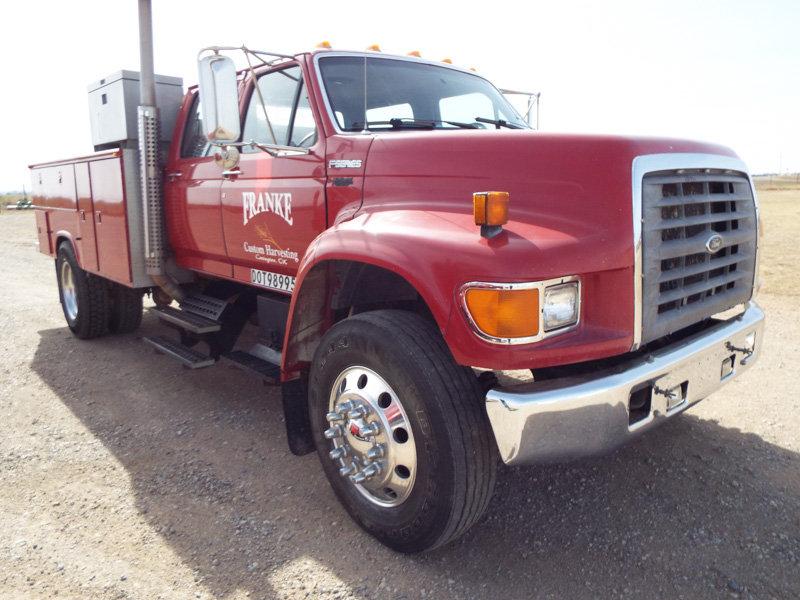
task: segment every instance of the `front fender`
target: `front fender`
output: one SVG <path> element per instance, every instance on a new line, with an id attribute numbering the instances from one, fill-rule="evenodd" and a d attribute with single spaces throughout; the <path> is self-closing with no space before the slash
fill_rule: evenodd
<path id="1" fill-rule="evenodd" d="M 298 346 L 329 328 L 325 313 L 332 291 L 324 266 L 334 261 L 350 261 L 370 264 L 396 273 L 414 288 L 427 305 L 456 361 L 460 364 L 502 370 L 575 362 L 625 352 L 630 347 L 632 308 L 615 301 L 630 288 L 632 277 L 630 258 L 626 252 L 586 255 L 585 247 L 597 233 L 588 229 L 577 236 L 574 229 L 567 232 L 541 225 L 511 222 L 500 235 L 490 240 L 482 238 L 469 213 L 443 210 L 404 209 L 400 210 L 376 210 L 365 212 L 324 232 L 313 242 L 301 263 L 291 304 L 284 349 L 284 378 L 292 378 L 302 364 L 310 361 L 309 353 L 298 352 Z M 472 281 L 518 282 L 550 279 L 565 275 L 580 275 L 585 293 L 598 293 L 600 284 L 606 291 L 606 302 L 615 306 L 612 310 L 596 305 L 585 308 L 581 326 L 572 332 L 535 343 L 516 346 L 497 345 L 482 340 L 471 330 L 460 306 L 458 291 L 463 284 Z"/>

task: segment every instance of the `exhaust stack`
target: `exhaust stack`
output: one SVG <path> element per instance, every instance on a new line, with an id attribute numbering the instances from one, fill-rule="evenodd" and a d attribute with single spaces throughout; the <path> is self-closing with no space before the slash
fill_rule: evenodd
<path id="1" fill-rule="evenodd" d="M 166 274 L 165 267 L 166 248 L 159 162 L 159 113 L 156 102 L 153 50 L 151 0 L 138 0 L 139 33 L 140 43 L 140 104 L 138 108 L 138 131 L 141 189 L 141 195 L 143 204 L 145 263 L 147 273 L 159 287 L 171 297 L 179 301 L 184 297 L 183 292 L 175 281 Z"/>

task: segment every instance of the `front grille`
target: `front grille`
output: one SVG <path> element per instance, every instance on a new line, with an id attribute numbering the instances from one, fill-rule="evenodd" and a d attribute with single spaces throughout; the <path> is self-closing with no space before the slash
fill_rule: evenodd
<path id="1" fill-rule="evenodd" d="M 708 169 L 685 169 L 649 173 L 643 178 L 642 193 L 642 303 L 642 342 L 646 343 L 691 325 L 748 300 L 752 294 L 756 247 L 756 223 L 755 204 L 749 181 L 745 175 L 737 172 Z M 714 253 L 709 240 L 716 236 L 722 237 L 721 247 Z"/>

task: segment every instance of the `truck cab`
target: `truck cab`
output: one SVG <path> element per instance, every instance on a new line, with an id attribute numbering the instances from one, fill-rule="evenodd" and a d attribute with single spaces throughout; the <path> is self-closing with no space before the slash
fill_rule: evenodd
<path id="1" fill-rule="evenodd" d="M 295 455 L 315 451 L 336 495 L 357 523 L 385 544 L 404 552 L 429 550 L 456 538 L 477 522 L 489 504 L 498 461 L 517 466 L 602 455 L 680 414 L 752 366 L 762 342 L 764 316 L 757 304 L 758 202 L 748 170 L 732 149 L 689 140 L 545 133 L 534 130 L 493 84 L 473 71 L 419 57 L 321 49 L 292 55 L 243 50 L 249 68 L 237 71 L 224 48 L 211 47 L 199 55 L 200 82 L 177 101 L 138 108 L 172 127 L 147 139 L 162 139 L 163 162 L 149 168 L 140 137 L 104 138 L 97 155 L 31 166 L 41 251 L 54 258 L 64 313 L 69 327 L 81 338 L 134 331 L 141 322 L 143 293 L 152 295 L 155 315 L 173 335 L 144 338 L 155 349 L 195 370 L 225 362 L 281 388 L 288 443 Z"/>

